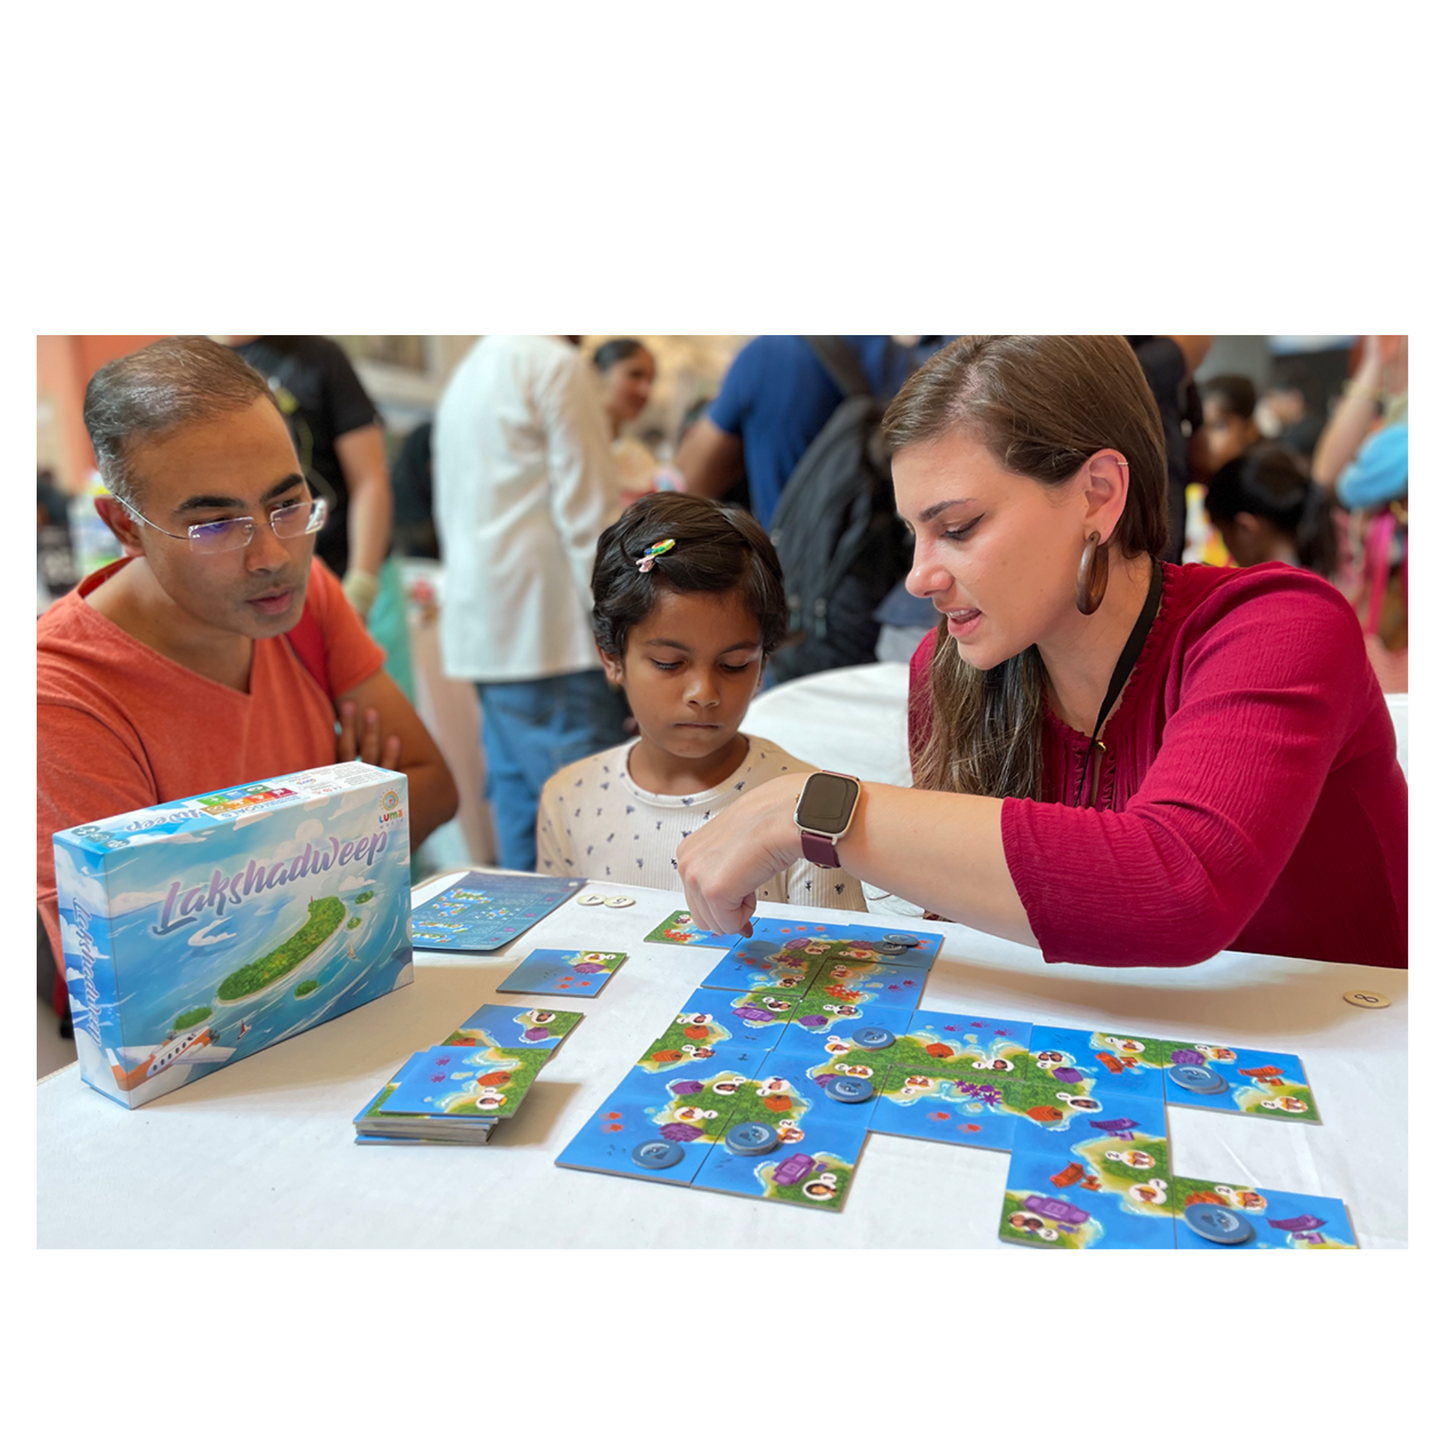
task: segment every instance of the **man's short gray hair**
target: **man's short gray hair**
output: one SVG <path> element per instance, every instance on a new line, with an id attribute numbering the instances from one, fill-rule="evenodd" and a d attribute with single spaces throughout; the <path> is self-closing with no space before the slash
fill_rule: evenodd
<path id="1" fill-rule="evenodd" d="M 167 337 L 109 363 L 98 370 L 87 385 L 83 414 L 101 476 L 111 493 L 135 505 L 139 480 L 131 466 L 128 453 L 131 442 L 158 436 L 184 424 L 246 409 L 262 396 L 274 401 L 265 378 L 230 348 L 203 336 Z"/>

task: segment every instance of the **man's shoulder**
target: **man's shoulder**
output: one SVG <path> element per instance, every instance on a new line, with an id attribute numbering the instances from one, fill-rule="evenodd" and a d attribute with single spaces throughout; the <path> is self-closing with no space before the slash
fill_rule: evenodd
<path id="1" fill-rule="evenodd" d="M 87 666 L 114 659 L 120 631 L 85 601 L 78 588 L 58 599 L 37 618 L 37 671 L 42 701 L 48 683 L 55 682 Z"/>
<path id="2" fill-rule="evenodd" d="M 769 377 L 775 375 L 793 376 L 800 363 L 813 355 L 804 337 L 795 335 L 762 335 L 753 338 L 742 347 L 729 370 L 743 376 Z"/>

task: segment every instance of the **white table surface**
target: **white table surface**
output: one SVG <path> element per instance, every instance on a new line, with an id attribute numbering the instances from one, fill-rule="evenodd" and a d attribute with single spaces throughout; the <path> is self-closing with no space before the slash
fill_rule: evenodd
<path id="1" fill-rule="evenodd" d="M 129 1112 L 88 1088 L 73 1065 L 38 1083 L 38 1242 L 41 1247 L 1006 1247 L 995 1237 L 1009 1159 L 1006 1153 L 871 1134 L 840 1215 L 562 1168 L 552 1162 L 721 956 L 721 951 L 643 943 L 643 937 L 684 901 L 680 894 L 638 889 L 634 908 L 562 906 L 498 956 L 417 954 L 414 984 Z M 921 1004 L 933 1009 L 1298 1053 L 1324 1118 L 1322 1125 L 1168 1108 L 1174 1165 L 1180 1175 L 1344 1198 L 1363 1247 L 1406 1246 L 1407 972 L 1231 953 L 1189 969 L 1101 969 L 1045 964 L 1038 952 L 951 924 L 917 924 L 946 936 Z M 629 957 L 598 997 L 561 1003 L 586 1015 L 541 1074 L 520 1111 L 484 1147 L 356 1146 L 352 1118 L 411 1053 L 439 1042 L 482 1003 L 522 1001 L 493 989 L 532 948 L 564 946 L 626 951 Z M 1360 1010 L 1342 1001 L 1349 989 L 1374 989 L 1394 1000 L 1387 1010 Z M 764 912 L 835 924 L 841 914 L 787 905 Z M 441 890 L 449 878 L 417 891 L 418 901 Z"/>

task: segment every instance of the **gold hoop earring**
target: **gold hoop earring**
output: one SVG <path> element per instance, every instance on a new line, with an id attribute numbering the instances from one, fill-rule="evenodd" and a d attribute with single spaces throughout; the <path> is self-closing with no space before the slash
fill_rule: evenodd
<path id="1" fill-rule="evenodd" d="M 1076 581 L 1076 605 L 1080 613 L 1086 616 L 1091 615 L 1098 609 L 1105 595 L 1108 579 L 1107 544 L 1101 545 L 1100 534 L 1095 531 L 1088 535 L 1083 550 Z"/>

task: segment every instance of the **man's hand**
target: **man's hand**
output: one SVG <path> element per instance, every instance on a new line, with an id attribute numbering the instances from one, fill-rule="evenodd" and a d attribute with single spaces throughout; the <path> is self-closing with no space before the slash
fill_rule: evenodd
<path id="1" fill-rule="evenodd" d="M 338 742 L 338 761 L 347 762 L 359 759 L 368 764 L 396 772 L 401 753 L 401 738 L 394 734 L 386 738 L 384 745 L 381 736 L 380 713 L 376 708 L 364 709 L 359 742 L 357 736 L 356 723 L 358 710 L 355 701 L 343 700 L 339 709 L 341 727 Z"/>
<path id="2" fill-rule="evenodd" d="M 793 820 L 802 775 L 776 778 L 764 783 L 683 840 L 677 855 L 678 872 L 687 896 L 688 910 L 699 925 L 714 933 L 751 935 L 757 887 L 776 874 L 787 870 L 801 855 L 801 839 Z"/>
<path id="3" fill-rule="evenodd" d="M 436 745 L 407 698 L 380 667 L 373 675 L 337 700 L 337 712 L 341 725 L 337 756 L 346 762 L 357 759 L 407 775 L 411 846 L 415 851 L 431 832 L 454 815 L 459 799 L 449 770 Z"/>

